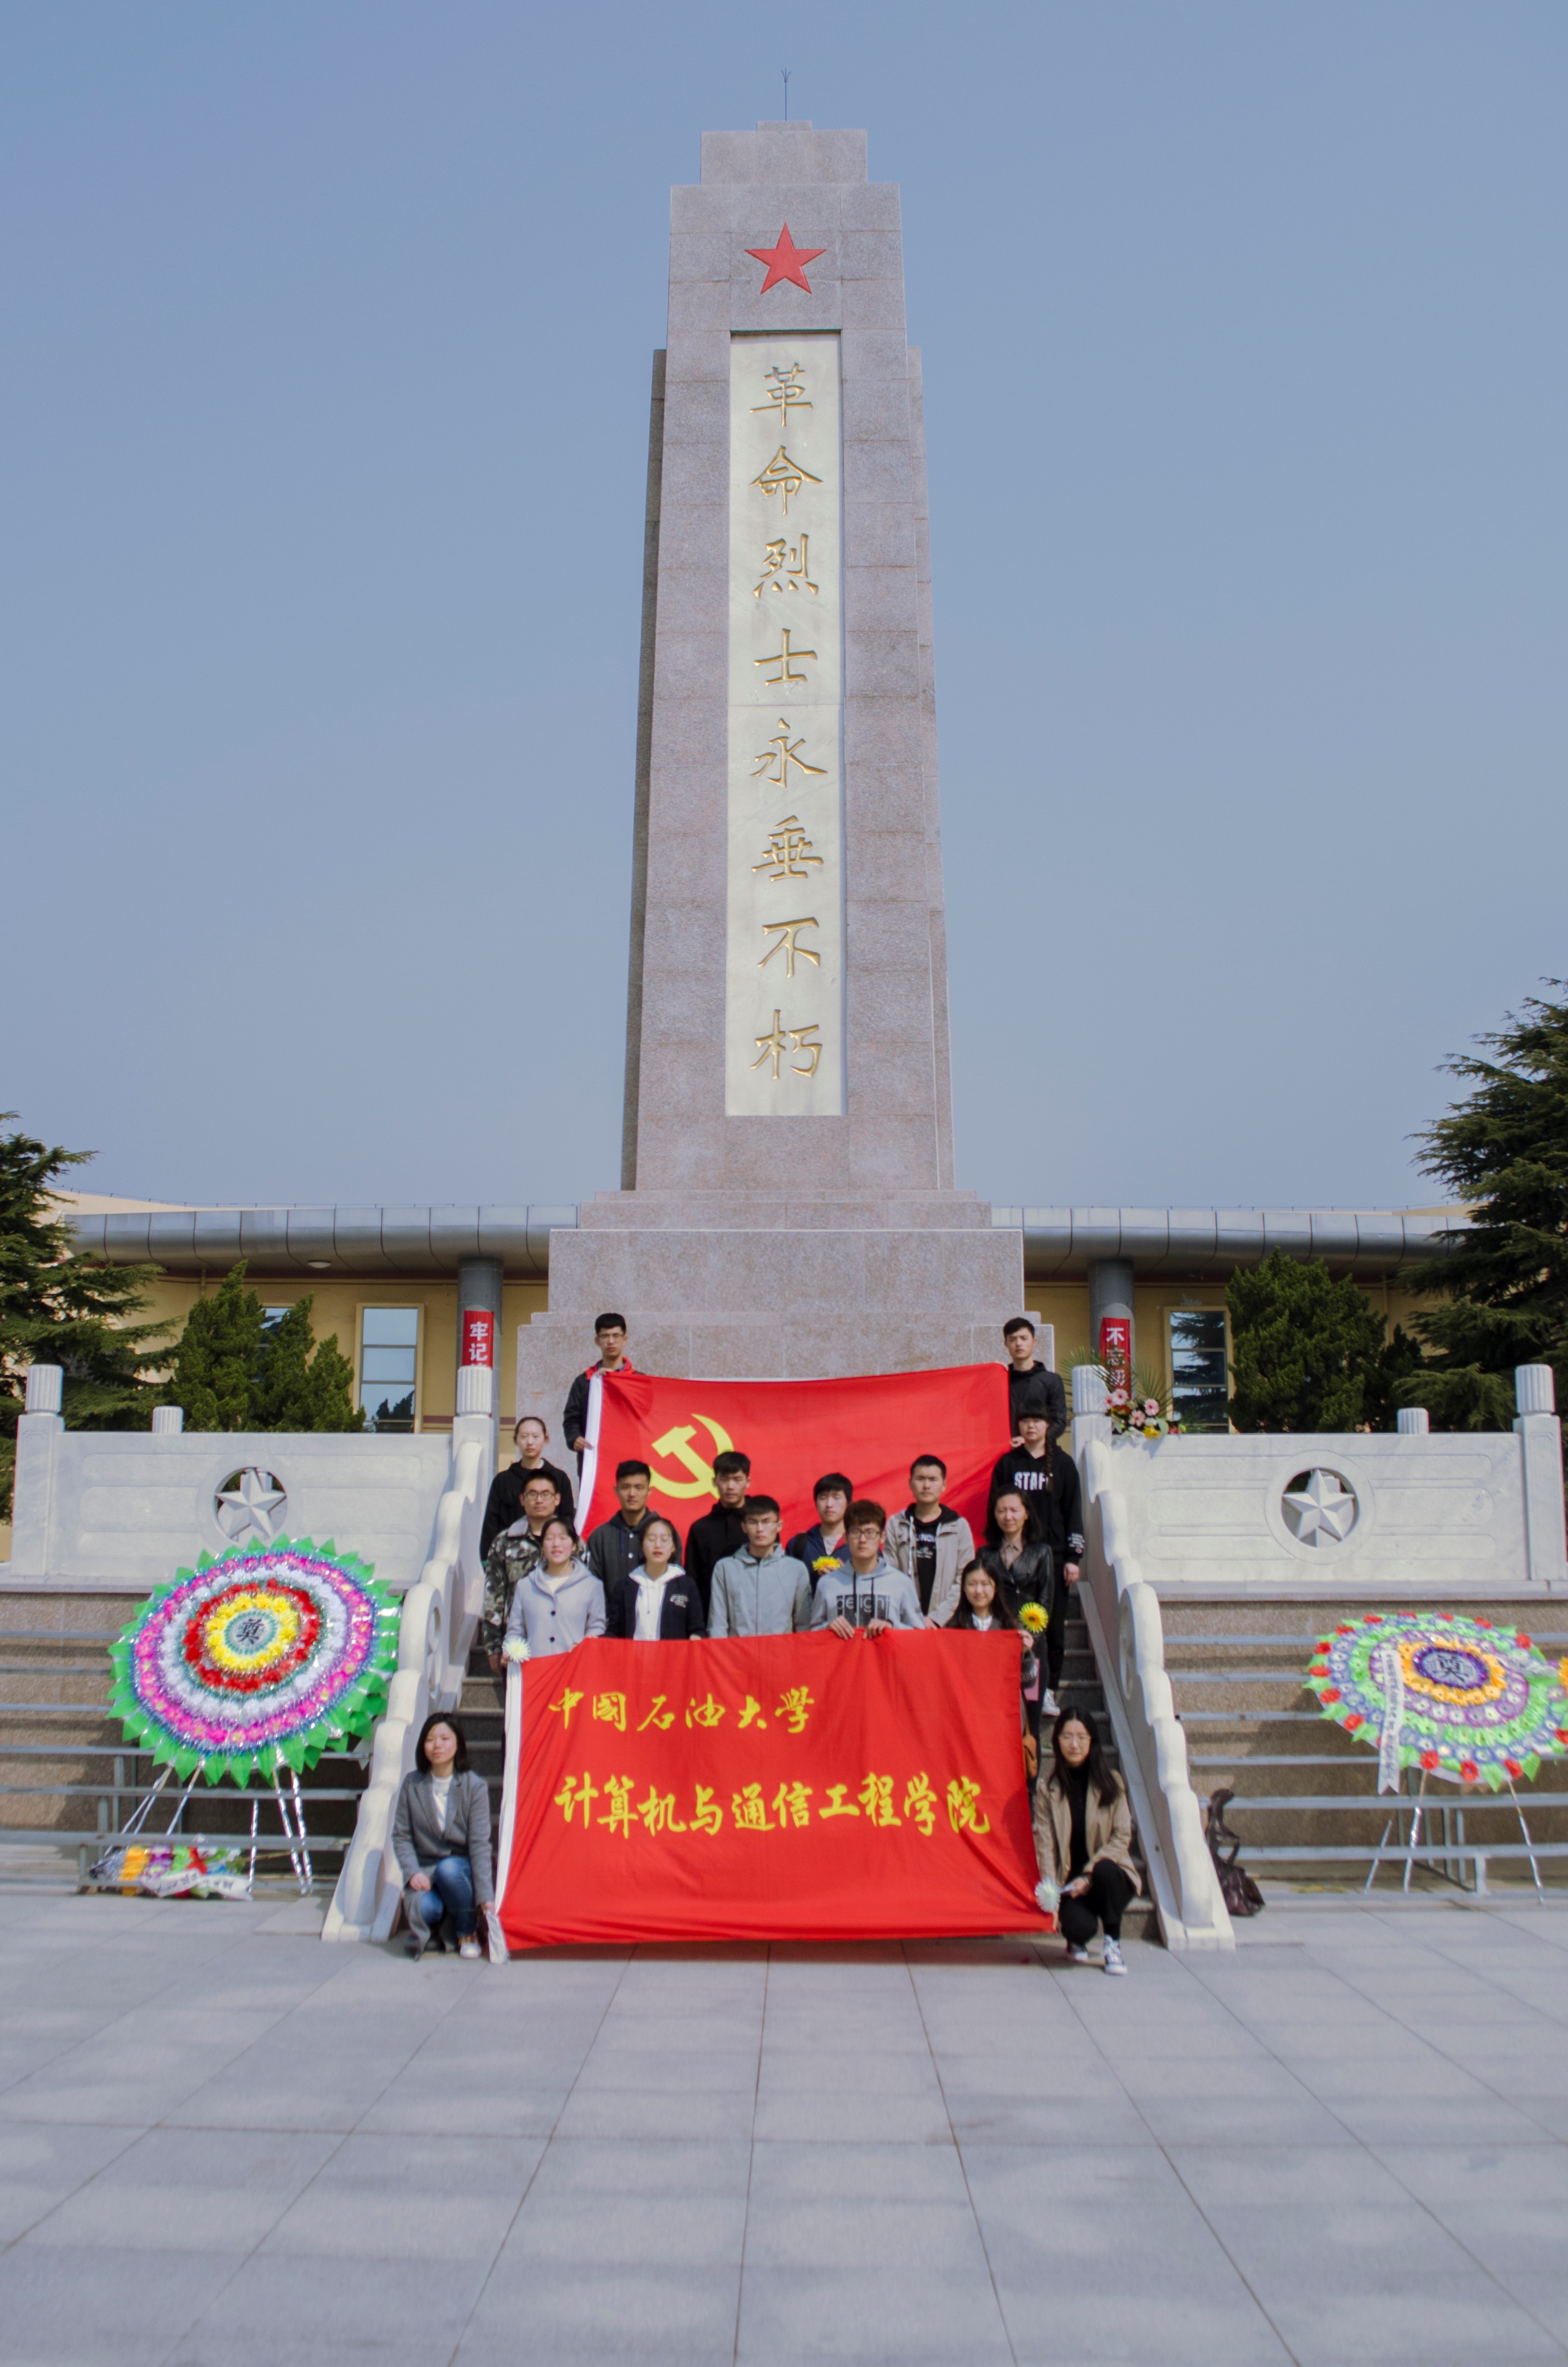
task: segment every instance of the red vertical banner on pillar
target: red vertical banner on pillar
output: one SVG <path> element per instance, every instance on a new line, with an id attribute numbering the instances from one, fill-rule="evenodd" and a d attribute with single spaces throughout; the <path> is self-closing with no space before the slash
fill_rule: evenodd
<path id="1" fill-rule="evenodd" d="M 460 1365 L 464 1367 L 483 1366 L 493 1370 L 494 1366 L 495 1316 L 490 1309 L 468 1308 L 462 1313 L 460 1337 Z"/>
<path id="2" fill-rule="evenodd" d="M 1114 1409 L 1125 1409 L 1131 1402 L 1131 1326 L 1130 1319 L 1108 1315 L 1102 1318 L 1099 1328 L 1098 1353 L 1106 1374 L 1109 1405 Z"/>

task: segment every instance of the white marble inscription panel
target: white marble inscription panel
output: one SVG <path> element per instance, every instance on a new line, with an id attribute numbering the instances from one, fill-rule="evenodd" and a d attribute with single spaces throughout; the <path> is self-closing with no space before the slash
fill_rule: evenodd
<path id="1" fill-rule="evenodd" d="M 831 333 L 737 337 L 732 339 L 730 475 L 728 915 L 726 1013 L 726 1113 L 733 1116 L 841 1115 L 845 1109 L 842 737 L 842 455 L 839 338 Z"/>

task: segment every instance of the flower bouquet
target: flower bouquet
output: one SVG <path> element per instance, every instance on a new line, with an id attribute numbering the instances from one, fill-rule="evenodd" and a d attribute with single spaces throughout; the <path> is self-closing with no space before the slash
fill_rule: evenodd
<path id="1" fill-rule="evenodd" d="M 165 1842 L 125 1846 L 107 1853 L 93 1868 L 94 1880 L 124 1891 L 165 1898 L 179 1897 L 249 1899 L 253 1885 L 244 1852 L 238 1848 Z"/>
<path id="2" fill-rule="evenodd" d="M 1151 1439 L 1183 1433 L 1181 1421 L 1159 1377 L 1146 1370 L 1118 1365 L 1101 1365 L 1093 1357 L 1080 1357 L 1074 1362 L 1099 1370 L 1107 1382 L 1106 1412 L 1110 1419 L 1114 1437 L 1139 1436 Z"/>
<path id="3" fill-rule="evenodd" d="M 1030 1599 L 1021 1603 L 1017 1614 L 1018 1623 L 1028 1637 L 1034 1638 L 1044 1633 L 1048 1625 L 1048 1614 L 1045 1607 L 1037 1601 Z"/>
<path id="4" fill-rule="evenodd" d="M 1134 1436 L 1151 1439 L 1181 1434 L 1181 1422 L 1156 1377 L 1142 1370 L 1133 1372 L 1130 1385 L 1108 1392 L 1108 1408 L 1115 1437 Z"/>

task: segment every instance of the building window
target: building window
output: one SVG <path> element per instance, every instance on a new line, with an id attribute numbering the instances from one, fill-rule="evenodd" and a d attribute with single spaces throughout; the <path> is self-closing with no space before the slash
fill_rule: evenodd
<path id="1" fill-rule="evenodd" d="M 375 1307 L 362 1309 L 359 1403 L 365 1409 L 368 1429 L 377 1433 L 411 1433 L 415 1429 L 419 1313 L 418 1308 Z"/>
<path id="2" fill-rule="evenodd" d="M 1168 1317 L 1173 1409 L 1186 1431 L 1226 1433 L 1229 1429 L 1226 1319 L 1223 1309 L 1171 1310 Z"/>

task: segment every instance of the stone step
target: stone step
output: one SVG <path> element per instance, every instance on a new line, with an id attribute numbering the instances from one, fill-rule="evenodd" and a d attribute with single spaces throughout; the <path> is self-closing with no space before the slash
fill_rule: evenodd
<path id="1" fill-rule="evenodd" d="M 1194 1603 L 1165 1602 L 1165 1660 L 1177 1712 L 1187 1735 L 1192 1780 L 1200 1800 L 1221 1786 L 1234 1795 L 1225 1807 L 1226 1822 L 1242 1840 L 1242 1856 L 1284 1875 L 1356 1884 L 1369 1860 L 1312 1859 L 1312 1851 L 1369 1851 L 1409 1835 L 1414 1804 L 1409 1791 L 1378 1795 L 1376 1753 L 1322 1714 L 1303 1682 L 1316 1640 L 1335 1624 L 1332 1605 L 1295 1603 Z M 1520 1848 L 1518 1815 L 1507 1793 L 1480 1795 L 1443 1782 L 1427 1786 L 1425 1837 L 1440 1857 L 1444 1840 Z M 1547 1765 L 1535 1781 L 1517 1786 L 1531 1840 L 1549 1846 L 1568 1845 L 1568 1783 L 1562 1769 Z M 1549 1605 L 1492 1603 L 1442 1605 L 1500 1625 L 1516 1621 L 1553 1658 L 1568 1644 L 1568 1619 Z M 1529 1880 L 1525 1862 L 1494 1861 L 1492 1880 Z M 1568 1881 L 1568 1860 L 1541 1860 L 1543 1880 Z M 1276 1862 L 1261 1856 L 1271 1849 L 1302 1853 Z"/>

